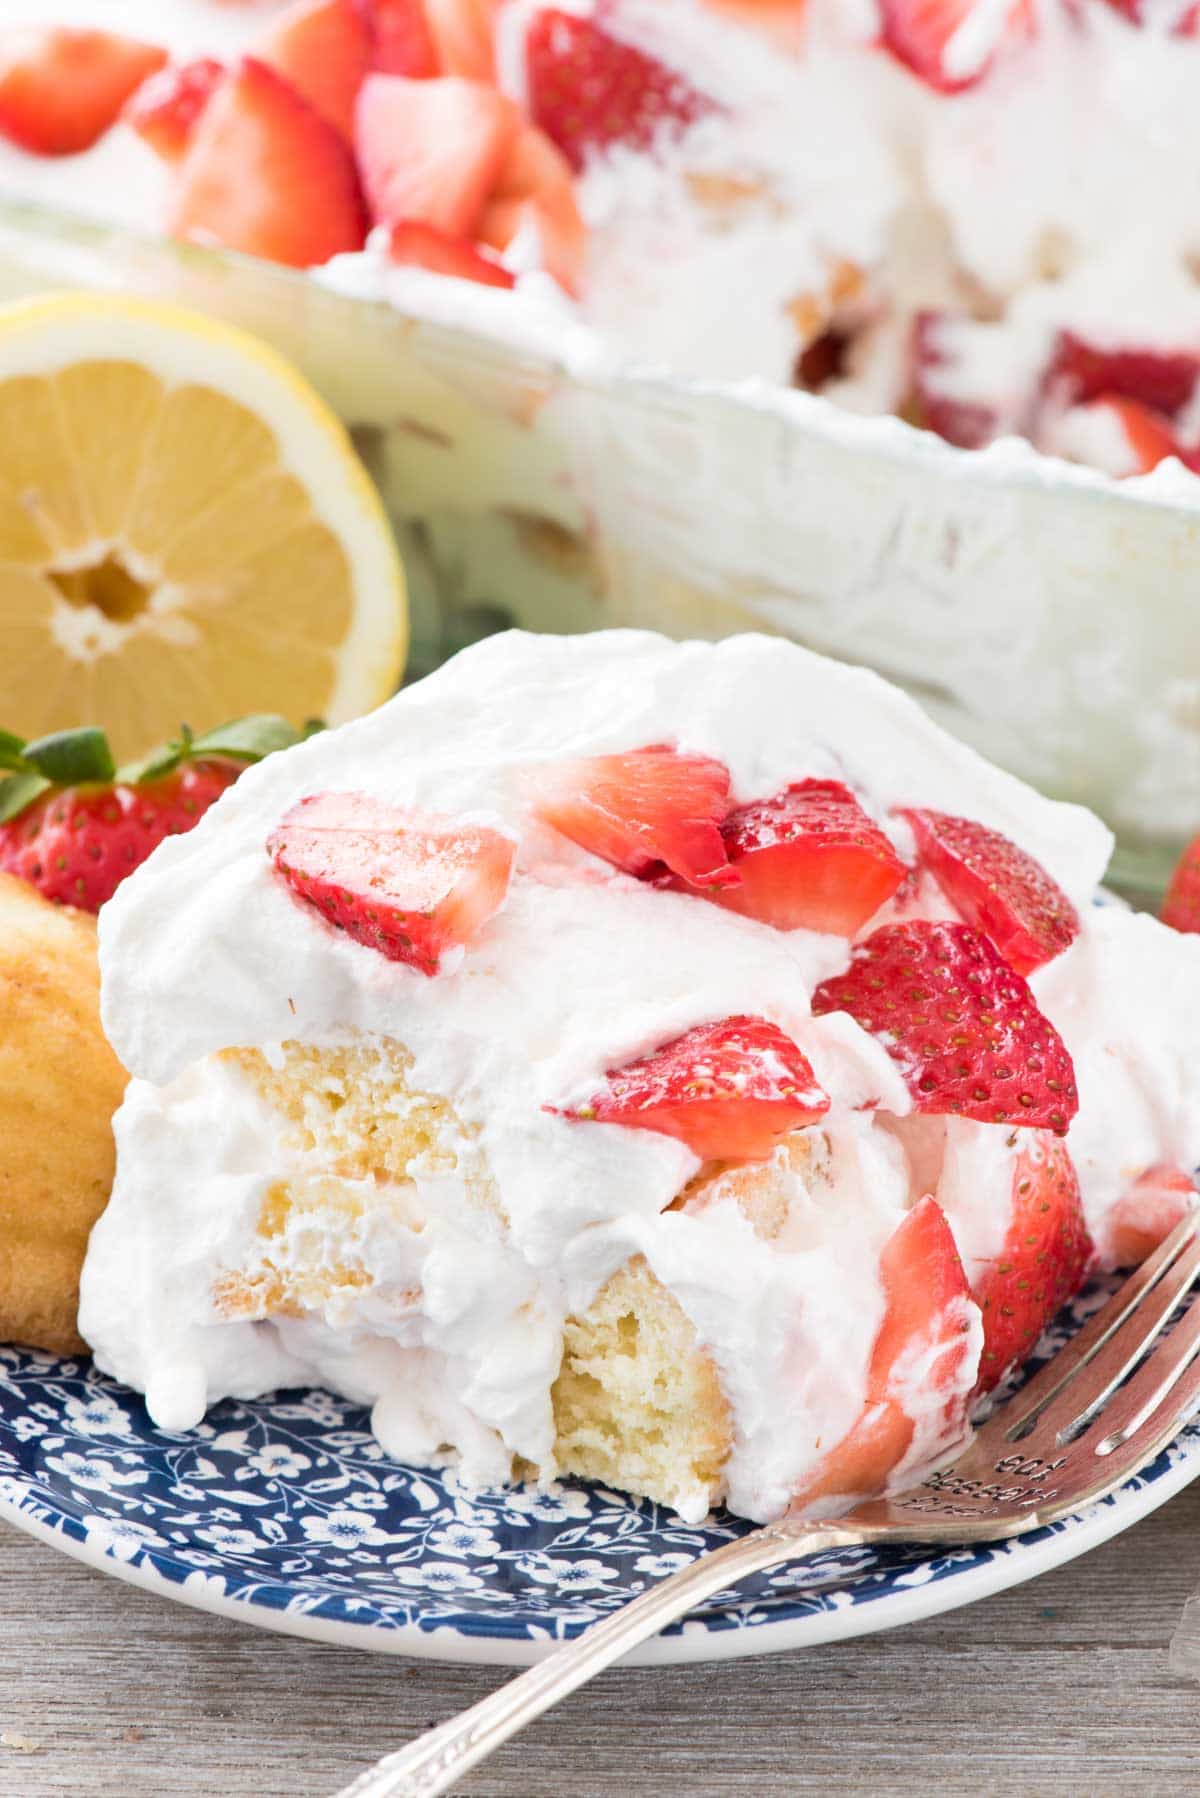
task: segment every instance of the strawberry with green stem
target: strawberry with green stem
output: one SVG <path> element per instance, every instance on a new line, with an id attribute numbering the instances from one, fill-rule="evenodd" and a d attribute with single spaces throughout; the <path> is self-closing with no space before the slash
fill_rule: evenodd
<path id="1" fill-rule="evenodd" d="M 0 812 L 0 871 L 23 878 L 51 900 L 96 912 L 165 837 L 189 831 L 249 764 L 299 741 L 317 727 L 314 723 L 299 732 L 281 717 L 264 714 L 243 718 L 197 737 L 185 726 L 178 737 L 138 763 L 117 770 L 105 732 L 95 726 L 60 732 L 30 742 L 0 731 Z"/>

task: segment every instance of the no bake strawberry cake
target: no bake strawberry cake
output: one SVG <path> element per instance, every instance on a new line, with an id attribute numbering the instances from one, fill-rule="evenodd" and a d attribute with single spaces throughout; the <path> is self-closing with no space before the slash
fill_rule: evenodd
<path id="1" fill-rule="evenodd" d="M 717 1502 L 762 1520 L 796 1502 L 829 1510 L 931 1462 L 963 1436 L 976 1402 L 1029 1353 L 1046 1321 L 1095 1269 L 1136 1262 L 1192 1202 L 1200 1148 L 1200 941 L 1096 899 L 1111 839 L 1091 813 L 1043 798 L 954 742 L 880 679 L 766 637 L 678 645 L 644 633 L 491 637 L 374 714 L 252 767 L 188 835 L 165 842 L 101 912 L 104 1022 L 132 1080 L 117 1120 L 117 1186 L 88 1248 L 79 1321 L 103 1368 L 142 1390 L 159 1425 L 186 1431 L 221 1397 L 322 1382 L 370 1406 L 379 1440 L 399 1460 L 456 1465 L 469 1486 L 578 1474 L 660 1500 L 693 1519 Z"/>
<path id="2" fill-rule="evenodd" d="M 445 311 L 444 278 L 490 290 L 467 315 L 483 329 L 579 348 L 582 323 L 595 355 L 618 354 L 707 376 L 798 384 L 860 412 L 898 413 L 969 449 L 1016 432 L 1047 451 L 1127 476 L 1174 456 L 1194 469 L 1200 461 L 1199 150 L 1192 114 L 1200 67 L 1200 10 L 1189 0 L 568 0 L 184 0 L 125 4 L 119 35 L 104 0 L 16 1 L 0 46 L 0 189 L 304 267 L 352 293 L 386 296 L 416 313 Z"/>

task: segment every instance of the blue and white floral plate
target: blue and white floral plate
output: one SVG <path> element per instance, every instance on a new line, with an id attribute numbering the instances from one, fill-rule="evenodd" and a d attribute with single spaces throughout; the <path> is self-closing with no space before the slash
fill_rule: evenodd
<path id="1" fill-rule="evenodd" d="M 166 1596 L 251 1624 L 360 1648 L 459 1661 L 528 1663 L 671 1570 L 749 1527 L 725 1516 L 703 1527 L 684 1526 L 670 1512 L 595 1487 L 466 1494 L 448 1477 L 393 1464 L 370 1435 L 364 1413 L 322 1391 L 283 1393 L 254 1403 L 224 1403 L 193 1433 L 174 1435 L 154 1428 L 139 1398 L 98 1373 L 90 1364 L 0 1347 L 0 1516 L 83 1561 Z M 914 1550 L 848 1550 L 759 1577 L 703 1606 L 630 1658 L 650 1663 L 693 1661 L 809 1646 L 917 1620 L 999 1591 L 1077 1556 L 1132 1525 L 1200 1474 L 1200 1424 L 1194 1424 L 1137 1479 L 1088 1513 L 1009 1543 L 928 1556 Z"/>

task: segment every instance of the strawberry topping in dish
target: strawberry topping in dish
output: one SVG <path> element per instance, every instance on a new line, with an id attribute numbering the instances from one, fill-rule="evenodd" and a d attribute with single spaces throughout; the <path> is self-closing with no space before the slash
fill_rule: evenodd
<path id="1" fill-rule="evenodd" d="M 791 1130 L 814 1123 L 829 1110 L 829 1101 L 801 1050 L 779 1028 L 760 1018 L 736 1017 L 695 1028 L 640 1059 L 607 1073 L 606 1086 L 583 1104 L 563 1111 L 568 1118 L 657 1131 L 678 1138 L 703 1159 L 759 1159 L 769 1154 L 780 1137 Z"/>
<path id="2" fill-rule="evenodd" d="M 71 155 L 87 150 L 115 123 L 129 97 L 168 60 L 162 48 L 106 31 L 65 28 L 16 27 L 0 33 L 0 134 L 25 149 L 43 155 Z"/>

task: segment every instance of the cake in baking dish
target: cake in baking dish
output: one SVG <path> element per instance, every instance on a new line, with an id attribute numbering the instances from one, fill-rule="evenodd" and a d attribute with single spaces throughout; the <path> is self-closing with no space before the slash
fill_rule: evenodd
<path id="1" fill-rule="evenodd" d="M 142 1390 L 159 1425 L 186 1430 L 219 1398 L 322 1383 L 368 1405 L 383 1447 L 408 1463 L 454 1465 L 467 1486 L 584 1475 L 699 1517 L 716 1502 L 764 1520 L 795 1502 L 827 1510 L 907 1476 L 961 1439 L 976 1400 L 1028 1354 L 1046 1321 L 1095 1268 L 1138 1260 L 1192 1201 L 1200 1147 L 1200 943 L 1096 898 L 1111 840 L 1089 812 L 1043 798 L 957 744 L 879 678 L 761 636 L 682 645 L 636 632 L 489 638 L 370 716 L 251 768 L 190 835 L 166 842 L 105 908 L 101 920 L 104 1024 L 132 1080 L 117 1119 L 118 1177 L 84 1266 L 80 1325 L 103 1368 Z"/>

